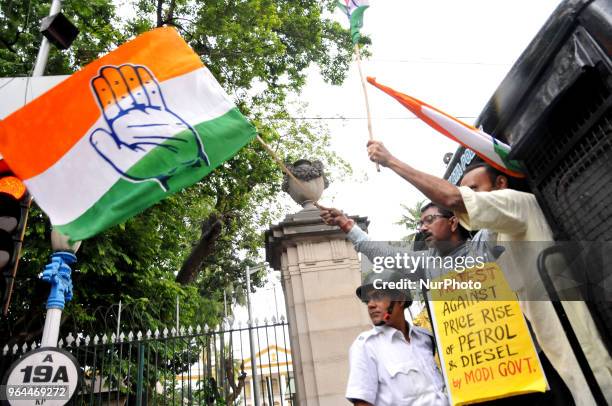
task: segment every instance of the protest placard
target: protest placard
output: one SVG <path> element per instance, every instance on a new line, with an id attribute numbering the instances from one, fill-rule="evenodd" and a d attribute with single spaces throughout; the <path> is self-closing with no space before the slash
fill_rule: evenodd
<path id="1" fill-rule="evenodd" d="M 429 291 L 432 317 L 442 368 L 446 381 L 450 399 L 453 406 L 533 392 L 544 392 L 547 388 L 547 383 L 524 317 L 514 294 L 507 283 L 499 266 L 494 263 L 487 263 L 482 267 L 469 269 L 462 273 L 452 272 L 438 279 L 442 281 L 449 280 L 464 281 L 469 280 L 480 282 L 480 289 L 461 289 L 443 288 Z M 456 284 L 446 283 L 448 287 Z"/>

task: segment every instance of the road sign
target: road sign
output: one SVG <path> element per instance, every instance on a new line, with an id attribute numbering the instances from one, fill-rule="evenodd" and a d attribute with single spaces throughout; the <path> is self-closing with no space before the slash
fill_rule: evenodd
<path id="1" fill-rule="evenodd" d="M 76 360 L 69 352 L 55 348 L 45 347 L 30 352 L 15 362 L 6 376 L 0 392 L 0 400 L 7 400 L 11 406 L 29 406 L 33 405 L 56 406 L 66 405 L 76 393 L 79 385 L 80 369 Z"/>

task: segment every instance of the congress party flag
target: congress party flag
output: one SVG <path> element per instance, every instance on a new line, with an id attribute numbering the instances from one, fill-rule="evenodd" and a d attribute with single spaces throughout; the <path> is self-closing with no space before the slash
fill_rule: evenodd
<path id="1" fill-rule="evenodd" d="M 92 236 L 135 215 L 172 193 L 197 182 L 235 154 L 255 136 L 255 129 L 242 115 L 206 67 L 173 28 L 163 27 L 143 34 L 86 67 L 0 122 L 0 152 L 13 172 L 23 181 L 38 204 L 48 215 L 53 226 L 72 240 L 81 240 Z"/>
<path id="2" fill-rule="evenodd" d="M 351 36 L 353 44 L 357 44 L 360 38 L 360 30 L 363 26 L 363 16 L 364 12 L 369 6 L 369 0 L 339 0 L 337 4 L 340 9 L 344 12 L 348 18 L 350 23 Z"/>
<path id="3" fill-rule="evenodd" d="M 496 139 L 490 135 L 451 116 L 417 99 L 394 90 L 377 82 L 375 78 L 367 77 L 368 82 L 377 87 L 397 100 L 419 118 L 441 133 L 473 151 L 489 164 L 510 176 L 521 177 L 525 176 L 518 162 L 508 158 L 510 146 Z"/>

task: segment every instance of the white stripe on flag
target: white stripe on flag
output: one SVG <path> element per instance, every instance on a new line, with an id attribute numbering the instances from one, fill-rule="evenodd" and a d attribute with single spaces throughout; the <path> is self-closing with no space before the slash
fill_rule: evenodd
<path id="1" fill-rule="evenodd" d="M 488 136 L 478 131 L 475 131 L 442 114 L 437 111 L 426 106 L 422 106 L 422 112 L 429 118 L 434 121 L 472 150 L 486 156 L 503 167 L 507 166 L 496 152 L 491 138 L 485 138 Z"/>
<path id="2" fill-rule="evenodd" d="M 101 115 L 84 136 L 58 161 L 44 172 L 25 181 L 26 186 L 34 196 L 43 197 L 44 201 L 38 202 L 57 225 L 66 224 L 76 219 L 99 200 L 121 177 L 112 167 L 102 160 L 90 143 L 89 136 L 97 128 L 109 129 Z M 160 84 L 167 107 L 188 123 L 193 125 L 222 116 L 235 106 L 207 68 L 201 68 L 181 76 L 170 79 Z M 131 166 L 139 160 L 135 158 L 134 162 L 126 163 L 125 167 Z M 95 97 L 91 93 L 88 97 Z"/>
<path id="3" fill-rule="evenodd" d="M 364 6 L 369 6 L 369 1 L 367 0 L 349 0 L 345 2 L 345 3 L 349 11 L 349 13 L 352 13 L 356 8 Z"/>

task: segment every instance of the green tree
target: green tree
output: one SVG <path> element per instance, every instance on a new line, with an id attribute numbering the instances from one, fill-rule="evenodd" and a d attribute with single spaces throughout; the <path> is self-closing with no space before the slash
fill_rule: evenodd
<path id="1" fill-rule="evenodd" d="M 252 143 L 199 183 L 163 201 L 136 217 L 84 242 L 78 254 L 79 261 L 74 274 L 75 298 L 65 309 L 62 330 L 100 331 L 114 327 L 115 318 L 103 318 L 97 310 L 122 300 L 138 316 L 128 328 L 152 328 L 173 323 L 176 296 L 181 301 L 181 320 L 185 323 L 215 323 L 221 314 L 223 291 L 226 287 L 243 285 L 244 267 L 255 264 L 262 241 L 262 229 L 279 216 L 277 200 L 282 176 L 276 164 L 258 143 Z M 292 107 L 286 103 L 287 95 L 302 88 L 306 79 L 306 68 L 314 64 L 329 83 L 340 84 L 345 77 L 352 52 L 348 31 L 329 17 L 335 1 L 281 0 L 180 0 L 134 1 L 131 5 L 136 17 L 120 17 L 112 0 L 75 0 L 64 3 L 63 12 L 82 30 L 73 46 L 67 51 L 51 50 L 47 74 L 71 73 L 128 39 L 155 26 L 174 24 L 265 139 L 282 156 L 292 160 L 302 157 L 318 157 L 336 174 L 349 173 L 349 166 L 329 150 L 329 134 L 325 128 L 290 118 Z M 40 336 L 48 286 L 38 280 L 37 275 L 48 260 L 50 227 L 43 213 L 34 206 L 31 214 L 10 313 L 0 327 L 0 345 Z M 32 68 L 40 38 L 37 29 L 40 19 L 48 13 L 49 2 L 40 0 L 8 1 L 0 4 L 0 76 L 28 75 Z"/>
<path id="2" fill-rule="evenodd" d="M 420 220 L 422 207 L 423 207 L 426 200 L 419 200 L 411 207 L 402 203 L 401 206 L 404 211 L 401 218 L 396 224 L 405 226 L 410 233 L 402 238 L 403 241 L 413 242 L 418 232 L 418 224 Z"/>

